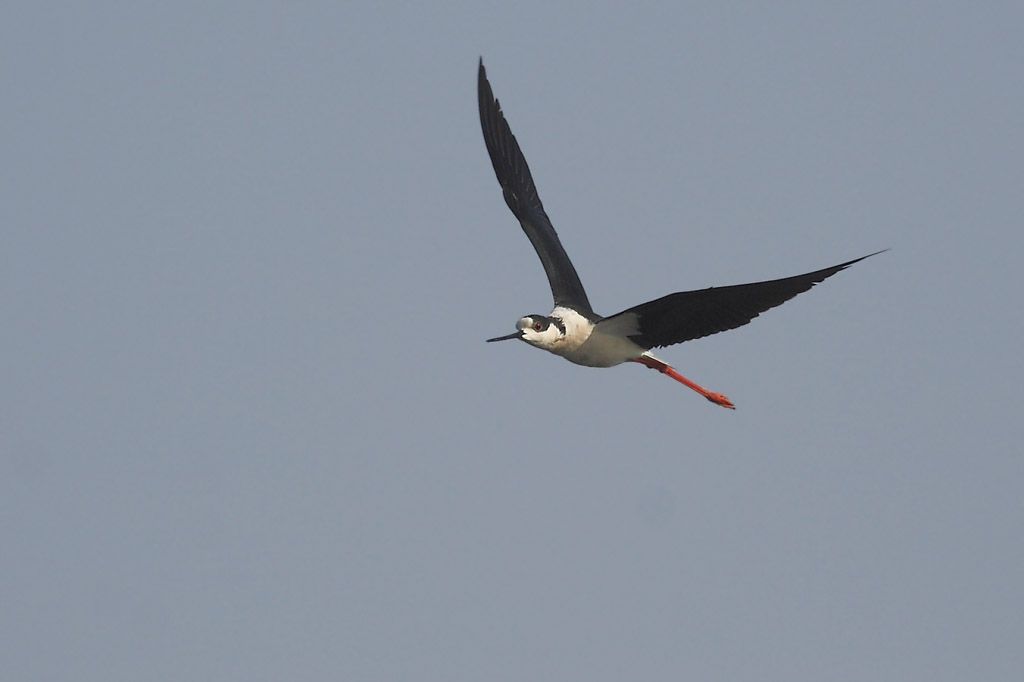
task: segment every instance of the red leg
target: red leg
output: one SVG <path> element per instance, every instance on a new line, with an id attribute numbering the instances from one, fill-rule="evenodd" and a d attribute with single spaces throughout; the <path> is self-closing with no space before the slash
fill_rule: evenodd
<path id="1" fill-rule="evenodd" d="M 721 406 L 731 409 L 735 409 L 735 407 L 725 395 L 709 391 L 678 373 L 675 369 L 663 362 L 652 357 L 646 356 L 642 356 L 632 361 L 639 363 L 663 373 L 697 392 L 710 401 Z"/>

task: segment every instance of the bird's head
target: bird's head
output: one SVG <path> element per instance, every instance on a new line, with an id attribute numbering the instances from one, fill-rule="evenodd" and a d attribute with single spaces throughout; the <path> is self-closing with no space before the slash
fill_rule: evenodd
<path id="1" fill-rule="evenodd" d="M 517 332 L 504 336 L 488 339 L 487 342 L 492 342 L 513 339 L 520 339 L 534 346 L 544 349 L 550 349 L 565 337 L 566 329 L 561 319 L 542 315 L 529 315 L 520 319 L 516 324 Z"/>

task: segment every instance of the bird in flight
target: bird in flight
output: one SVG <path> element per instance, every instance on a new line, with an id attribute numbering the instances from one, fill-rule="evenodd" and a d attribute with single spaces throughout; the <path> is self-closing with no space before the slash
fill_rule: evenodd
<path id="1" fill-rule="evenodd" d="M 725 395 L 708 390 L 683 376 L 650 351 L 743 326 L 764 311 L 776 307 L 844 269 L 879 252 L 809 273 L 768 281 L 674 293 L 603 318 L 593 310 L 578 275 L 544 209 L 526 161 L 494 95 L 481 58 L 478 73 L 479 111 L 484 141 L 505 200 L 538 254 L 550 284 L 555 306 L 549 315 L 531 314 L 518 319 L 515 333 L 486 340 L 490 342 L 518 339 L 583 366 L 608 367 L 635 361 L 677 380 L 719 406 L 734 409 L 734 405 Z"/>

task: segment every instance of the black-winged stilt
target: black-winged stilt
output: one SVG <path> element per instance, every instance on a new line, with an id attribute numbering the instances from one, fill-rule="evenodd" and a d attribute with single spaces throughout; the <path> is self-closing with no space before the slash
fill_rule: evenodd
<path id="1" fill-rule="evenodd" d="M 516 339 L 561 356 L 574 363 L 594 367 L 611 367 L 628 361 L 637 362 L 670 376 L 717 404 L 734 410 L 734 406 L 724 394 L 711 392 L 679 374 L 675 369 L 652 354 L 649 349 L 681 343 L 745 325 L 760 313 L 784 303 L 840 271 L 878 252 L 821 270 L 776 280 L 674 293 L 604 318 L 594 312 L 579 278 L 543 207 L 526 161 L 492 91 L 481 58 L 478 73 L 479 110 L 484 140 L 505 200 L 537 252 L 550 283 L 555 305 L 550 315 L 528 315 L 518 320 L 516 333 L 491 339 L 487 342 Z"/>

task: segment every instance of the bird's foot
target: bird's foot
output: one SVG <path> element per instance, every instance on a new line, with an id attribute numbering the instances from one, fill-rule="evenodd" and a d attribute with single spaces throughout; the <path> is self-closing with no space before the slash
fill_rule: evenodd
<path id="1" fill-rule="evenodd" d="M 723 407 L 730 409 L 735 409 L 734 405 L 724 394 L 710 392 L 706 394 L 706 398 L 710 401 Z"/>

